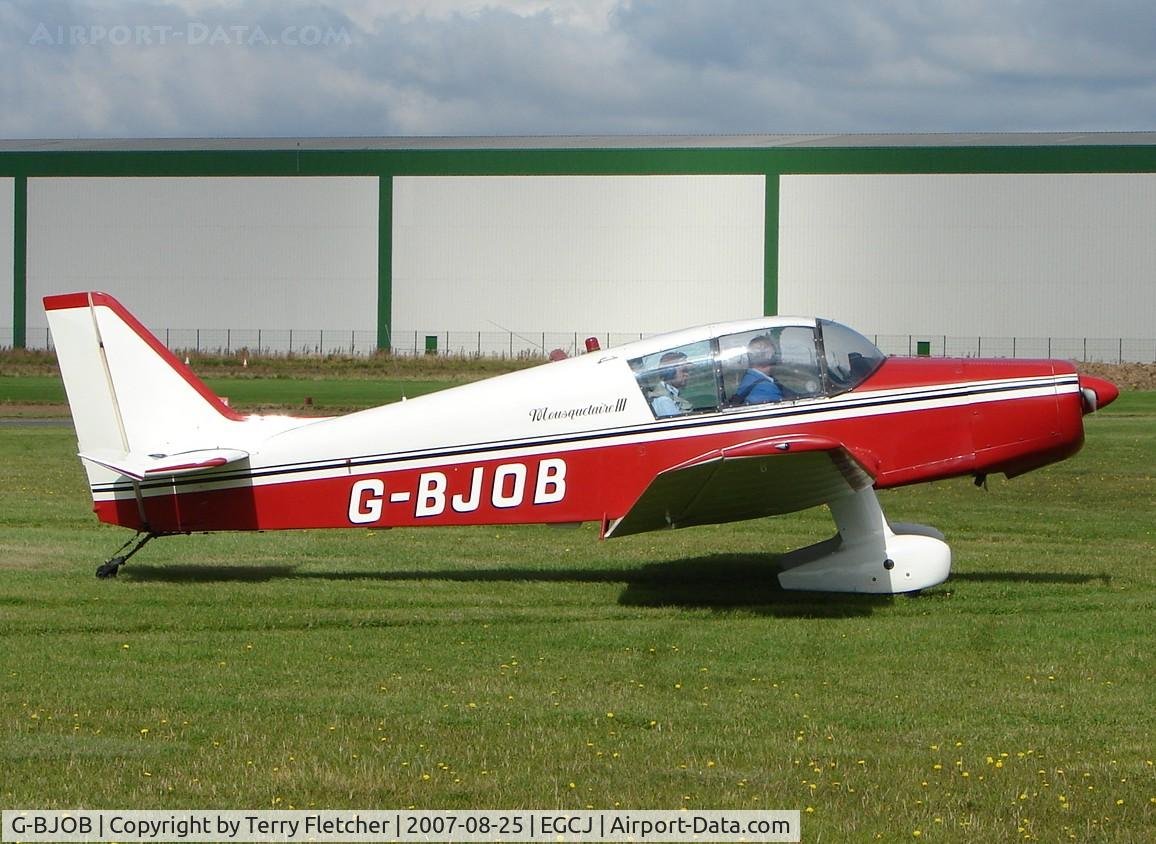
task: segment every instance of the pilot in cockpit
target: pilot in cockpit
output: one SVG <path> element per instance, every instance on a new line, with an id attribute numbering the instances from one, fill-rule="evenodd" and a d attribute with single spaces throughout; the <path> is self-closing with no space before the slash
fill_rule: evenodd
<path id="1" fill-rule="evenodd" d="M 772 339 L 764 335 L 759 335 L 750 340 L 747 348 L 748 368 L 732 398 L 732 403 L 749 405 L 783 401 L 785 392 L 773 377 L 774 366 L 778 363 L 779 351 Z"/>

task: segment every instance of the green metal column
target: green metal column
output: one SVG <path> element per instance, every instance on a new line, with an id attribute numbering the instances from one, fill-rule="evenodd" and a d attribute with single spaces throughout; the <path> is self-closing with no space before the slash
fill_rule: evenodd
<path id="1" fill-rule="evenodd" d="M 26 348 L 27 274 L 27 176 L 15 176 L 14 180 L 13 271 L 13 299 L 12 303 L 13 347 L 18 348 Z"/>
<path id="2" fill-rule="evenodd" d="M 379 176 L 378 265 L 377 345 L 377 350 L 389 350 L 392 346 L 391 340 L 392 300 L 392 173 Z"/>
<path id="3" fill-rule="evenodd" d="M 764 282 L 763 315 L 777 315 L 778 311 L 777 293 L 778 289 L 779 221 L 779 184 L 780 174 L 776 172 L 768 172 L 765 177 L 765 207 L 764 260 Z"/>

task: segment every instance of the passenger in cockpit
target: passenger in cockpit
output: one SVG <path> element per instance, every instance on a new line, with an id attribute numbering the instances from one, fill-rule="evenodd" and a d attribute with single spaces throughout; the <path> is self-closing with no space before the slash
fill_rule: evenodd
<path id="1" fill-rule="evenodd" d="M 689 380 L 689 368 L 687 364 L 687 355 L 677 351 L 664 353 L 659 362 L 661 368 L 659 382 L 648 396 L 656 417 L 665 417 L 689 413 L 693 408 L 693 404 L 680 394 L 681 390 L 686 386 Z"/>

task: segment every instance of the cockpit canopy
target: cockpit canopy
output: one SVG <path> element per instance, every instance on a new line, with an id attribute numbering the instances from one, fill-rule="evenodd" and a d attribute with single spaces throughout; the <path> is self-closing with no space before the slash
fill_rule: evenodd
<path id="1" fill-rule="evenodd" d="M 725 410 L 729 408 L 831 396 L 856 388 L 881 365 L 885 357 L 869 340 L 846 326 L 825 319 L 806 323 L 768 324 L 676 345 L 628 361 L 656 418 Z"/>

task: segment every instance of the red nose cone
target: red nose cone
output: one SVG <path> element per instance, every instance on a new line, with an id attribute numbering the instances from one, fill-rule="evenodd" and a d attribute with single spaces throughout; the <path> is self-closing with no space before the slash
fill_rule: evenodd
<path id="1" fill-rule="evenodd" d="M 1092 412 L 1106 407 L 1118 397 L 1119 389 L 1111 382 L 1104 379 L 1086 375 L 1080 375 L 1080 382 L 1081 390 L 1084 396 L 1085 412 Z"/>

